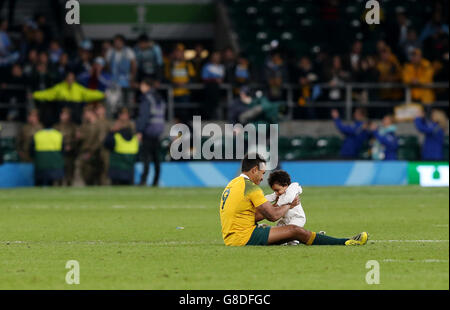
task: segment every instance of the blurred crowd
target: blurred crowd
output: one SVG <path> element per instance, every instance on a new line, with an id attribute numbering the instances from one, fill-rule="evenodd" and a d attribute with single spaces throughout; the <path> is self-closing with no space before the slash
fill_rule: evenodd
<path id="1" fill-rule="evenodd" d="M 375 82 L 404 83 L 412 86 L 411 99 L 430 107 L 415 119 L 415 127 L 426 136 L 421 157 L 425 160 L 442 160 L 445 130 L 448 122 L 446 113 L 432 108 L 432 104 L 439 97 L 448 99 L 448 91 L 420 87 L 433 82 L 448 81 L 449 40 L 449 27 L 438 9 L 423 29 L 414 29 L 405 14 L 400 13 L 383 39 L 378 40 L 375 50 L 368 48 L 363 41 L 355 40 L 347 54 L 332 54 L 320 49 L 307 55 L 287 56 L 276 43 L 262 64 L 253 63 L 247 55 L 228 48 L 219 51 L 206 49 L 200 44 L 190 47 L 180 43 L 164 48 L 144 33 L 133 42 L 119 34 L 108 40 L 96 43 L 86 38 L 73 49 L 58 39 L 49 26 L 45 16 L 39 15 L 19 26 L 9 27 L 7 20 L 0 19 L 0 104 L 8 104 L 8 109 L 0 108 L 0 120 L 20 121 L 25 123 L 16 142 L 21 161 L 35 163 L 37 185 L 59 184 L 72 185 L 77 171 L 86 185 L 119 184 L 134 184 L 134 164 L 140 152 L 145 168 L 138 183 L 147 184 L 149 162 L 153 161 L 155 169 L 152 185 L 158 186 L 160 170 L 160 140 L 167 117 L 166 92 L 159 86 L 166 84 L 172 85 L 176 120 L 185 123 L 192 119 L 192 115 L 200 115 L 205 119 L 219 119 L 218 111 L 224 99 L 223 84 L 231 85 L 234 97 L 231 104 L 226 106 L 228 121 L 232 123 L 276 123 L 286 95 L 284 84 L 296 85 L 295 100 L 310 119 L 318 117 L 310 104 L 317 100 L 341 102 L 345 99 L 345 91 L 341 86 L 348 82 Z M 371 157 L 376 160 L 397 160 L 398 142 L 392 108 L 387 108 L 380 126 L 368 121 L 367 113 L 362 109 L 355 109 L 354 121 L 351 125 L 343 124 L 337 110 L 330 111 L 337 128 L 345 137 L 341 153 L 341 158 L 356 158 L 366 142 L 371 141 Z M 404 92 L 396 88 L 377 90 L 376 96 L 382 100 L 393 101 L 403 100 Z M 351 94 L 362 103 L 367 103 L 369 94 L 366 90 L 358 89 Z M 196 83 L 202 86 L 194 90 L 187 85 Z M 24 102 L 32 102 L 25 110 L 20 107 Z"/>
<path id="2" fill-rule="evenodd" d="M 98 93 L 84 91 L 85 89 L 103 92 L 109 118 L 122 107 L 137 109 L 139 83 L 147 76 L 161 83 L 172 85 L 177 118 L 181 120 L 189 119 L 192 114 L 200 114 L 209 119 L 217 119 L 220 102 L 225 99 L 220 87 L 224 84 L 231 84 L 237 97 L 241 86 L 258 83 L 271 101 L 284 101 L 287 95 L 282 85 L 291 84 L 298 88 L 294 98 L 300 108 L 316 100 L 341 101 L 345 99 L 345 90 L 339 86 L 348 82 L 376 82 L 403 83 L 417 87 L 412 89 L 412 101 L 432 104 L 437 97 L 448 98 L 448 91 L 429 89 L 419 87 L 433 82 L 448 81 L 449 40 L 449 28 L 440 11 L 436 10 L 429 21 L 423 29 L 414 29 L 405 13 L 398 13 L 395 23 L 390 24 L 385 36 L 377 42 L 375 49 L 368 47 L 364 41 L 355 40 L 347 53 L 334 55 L 320 49 L 308 55 L 287 56 L 276 42 L 262 65 L 252 63 L 244 52 L 239 54 L 230 47 L 219 51 L 205 49 L 200 43 L 188 49 L 181 43 L 162 49 L 160 45 L 144 34 L 134 41 L 128 41 L 122 34 L 101 42 L 83 41 L 74 49 L 68 48 L 53 34 L 44 15 L 39 15 L 11 31 L 6 19 L 0 20 L 0 96 L 2 103 L 19 104 L 27 101 L 27 94 L 23 89 L 23 85 L 31 90 L 34 101 L 57 101 L 78 102 L 95 101 L 99 99 Z M 381 89 L 374 95 L 382 100 L 401 100 L 405 94 L 401 89 Z M 17 109 L 11 108 L 7 110 L 0 110 L 0 119 L 23 120 L 26 116 Z M 354 90 L 353 98 L 363 103 L 368 101 L 368 91 Z M 192 91 L 185 85 L 199 82 L 204 85 L 200 91 Z M 73 82 L 80 86 L 76 91 L 67 91 L 67 84 Z M 307 117 L 316 118 L 315 114 L 309 111 Z M 201 103 L 193 107 L 192 102 Z M 325 89 L 319 85 L 329 85 Z"/>

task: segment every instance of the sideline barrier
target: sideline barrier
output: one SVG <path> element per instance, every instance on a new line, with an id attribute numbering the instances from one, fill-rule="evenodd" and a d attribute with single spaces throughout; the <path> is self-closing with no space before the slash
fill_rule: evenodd
<path id="1" fill-rule="evenodd" d="M 383 185 L 396 185 L 419 184 L 423 186 L 449 186 L 449 167 L 447 162 L 438 163 L 395 161 L 378 162 L 372 161 L 284 161 L 279 166 L 290 173 L 293 180 L 300 182 L 303 186 L 360 186 Z M 240 162 L 234 161 L 184 161 L 182 162 L 168 162 L 162 163 L 161 171 L 160 186 L 165 187 L 224 187 L 229 181 L 240 173 Z M 33 164 L 5 164 L 0 166 L 0 188 L 24 187 L 33 186 Z M 143 163 L 137 163 L 135 167 L 135 183 L 139 182 L 143 169 Z M 154 174 L 154 170 L 151 166 L 147 182 L 150 186 Z"/>

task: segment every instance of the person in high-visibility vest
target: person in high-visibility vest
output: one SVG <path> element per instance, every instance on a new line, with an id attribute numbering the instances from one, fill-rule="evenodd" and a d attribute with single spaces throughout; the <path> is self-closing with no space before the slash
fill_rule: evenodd
<path id="1" fill-rule="evenodd" d="M 134 167 L 139 149 L 139 142 L 137 136 L 130 127 L 122 127 L 118 121 L 110 133 L 107 136 L 104 144 L 106 148 L 110 150 L 109 171 L 109 176 L 113 185 L 132 185 L 134 182 Z"/>
<path id="2" fill-rule="evenodd" d="M 31 151 L 31 156 L 34 161 L 34 168 L 35 186 L 52 186 L 57 181 L 61 181 L 64 177 L 64 159 L 63 155 L 64 149 L 63 134 L 57 130 L 49 126 L 44 129 L 42 129 L 35 133 L 32 140 L 30 149 Z"/>

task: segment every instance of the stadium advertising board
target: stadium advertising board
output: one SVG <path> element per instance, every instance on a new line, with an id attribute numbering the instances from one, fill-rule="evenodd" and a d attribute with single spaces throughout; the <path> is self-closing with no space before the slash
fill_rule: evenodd
<path id="1" fill-rule="evenodd" d="M 408 176 L 409 184 L 416 184 L 420 185 L 424 187 L 449 187 L 449 164 L 444 162 L 408 162 Z"/>

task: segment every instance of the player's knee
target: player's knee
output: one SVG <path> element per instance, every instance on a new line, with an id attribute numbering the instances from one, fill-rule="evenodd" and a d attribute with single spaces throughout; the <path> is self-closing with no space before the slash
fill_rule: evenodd
<path id="1" fill-rule="evenodd" d="M 292 236 L 295 237 L 296 237 L 303 234 L 304 233 L 304 229 L 298 226 L 294 225 L 287 225 L 289 226 L 289 230 Z"/>

